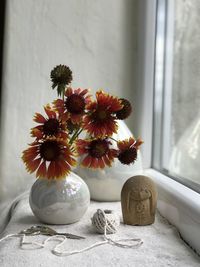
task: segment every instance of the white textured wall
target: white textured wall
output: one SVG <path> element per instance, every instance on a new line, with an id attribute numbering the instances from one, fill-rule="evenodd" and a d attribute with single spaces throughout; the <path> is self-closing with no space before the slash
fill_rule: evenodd
<path id="1" fill-rule="evenodd" d="M 27 174 L 20 158 L 21 152 L 31 140 L 29 136 L 29 130 L 33 125 L 32 118 L 35 111 L 40 112 L 44 104 L 50 102 L 57 94 L 50 89 L 49 72 L 56 64 L 68 64 L 74 72 L 74 86 L 97 89 L 101 87 L 122 97 L 127 97 L 134 102 L 133 91 L 136 86 L 137 68 L 136 59 L 137 53 L 136 42 L 136 30 L 137 0 L 42 0 L 38 1 L 30 0 L 7 0 L 7 12 L 4 69 L 3 94 L 3 117 L 1 157 L 0 200 L 17 195 L 23 188 L 28 186 L 31 181 L 31 176 Z M 133 126 L 133 119 L 128 123 Z"/>

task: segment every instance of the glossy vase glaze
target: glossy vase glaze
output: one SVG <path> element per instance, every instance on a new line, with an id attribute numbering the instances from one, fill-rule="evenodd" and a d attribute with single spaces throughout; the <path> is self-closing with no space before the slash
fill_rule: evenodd
<path id="1" fill-rule="evenodd" d="M 126 165 L 121 164 L 116 158 L 111 167 L 106 167 L 103 169 L 96 169 L 96 170 L 83 167 L 79 166 L 73 171 L 82 177 L 88 186 L 90 191 L 91 199 L 99 201 L 120 201 L 121 197 L 121 190 L 126 180 L 131 177 L 138 174 L 142 174 L 142 164 L 141 155 L 138 151 L 138 157 L 134 164 Z M 113 138 L 117 140 L 121 140 L 126 139 L 133 136 L 129 129 L 123 121 L 118 121 L 119 128 L 117 134 L 113 134 Z M 113 147 L 117 149 L 116 143 L 117 142 L 113 142 Z"/>
<path id="2" fill-rule="evenodd" d="M 77 175 L 71 172 L 66 178 L 58 180 L 38 179 L 36 181 L 33 185 L 31 189 L 29 200 L 30 206 L 35 216 L 41 221 L 45 223 L 52 224 L 70 224 L 79 221 L 86 211 L 89 205 L 90 201 L 90 195 L 89 190 L 85 182 Z"/>

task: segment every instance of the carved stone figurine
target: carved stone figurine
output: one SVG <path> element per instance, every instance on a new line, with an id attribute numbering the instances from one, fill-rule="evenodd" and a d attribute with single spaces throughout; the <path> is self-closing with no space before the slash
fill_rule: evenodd
<path id="1" fill-rule="evenodd" d="M 147 177 L 142 175 L 137 175 L 139 176 L 134 176 L 128 179 L 125 183 L 122 189 L 121 194 L 121 201 L 123 218 L 124 224 L 135 225 L 148 225 L 154 223 L 157 200 L 157 193 L 155 183 L 151 179 Z"/>

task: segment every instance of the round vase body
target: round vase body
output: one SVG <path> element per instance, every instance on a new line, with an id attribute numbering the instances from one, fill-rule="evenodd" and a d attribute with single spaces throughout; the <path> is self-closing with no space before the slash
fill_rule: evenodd
<path id="1" fill-rule="evenodd" d="M 31 189 L 29 200 L 30 206 L 35 216 L 41 221 L 45 223 L 52 224 L 70 224 L 79 221 L 86 211 L 89 205 L 90 201 L 90 195 L 89 190 L 85 182 L 77 175 L 71 172 L 66 178 L 58 180 L 38 179 L 36 181 L 33 185 Z"/>
<path id="2" fill-rule="evenodd" d="M 126 165 L 120 163 L 118 159 L 115 159 L 111 167 L 106 167 L 103 169 L 92 169 L 86 168 L 79 166 L 74 171 L 84 179 L 88 186 L 90 191 L 91 199 L 99 201 L 120 201 L 121 197 L 121 192 L 123 185 L 127 179 L 131 177 L 142 173 L 142 164 L 141 155 L 138 151 L 138 157 L 134 164 Z M 123 121 L 118 121 L 119 128 L 117 134 L 113 134 L 113 138 L 117 140 L 123 140 L 133 136 L 129 129 Z M 113 147 L 116 148 L 116 142 L 113 142 Z"/>

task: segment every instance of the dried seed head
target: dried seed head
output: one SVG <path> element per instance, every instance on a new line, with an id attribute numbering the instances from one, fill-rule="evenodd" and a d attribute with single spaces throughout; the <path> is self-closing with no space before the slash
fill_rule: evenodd
<path id="1" fill-rule="evenodd" d="M 116 112 L 116 115 L 117 119 L 122 120 L 126 119 L 130 115 L 132 111 L 132 107 L 130 102 L 126 99 L 122 98 L 120 99 L 123 106 L 124 107 L 120 110 Z"/>

